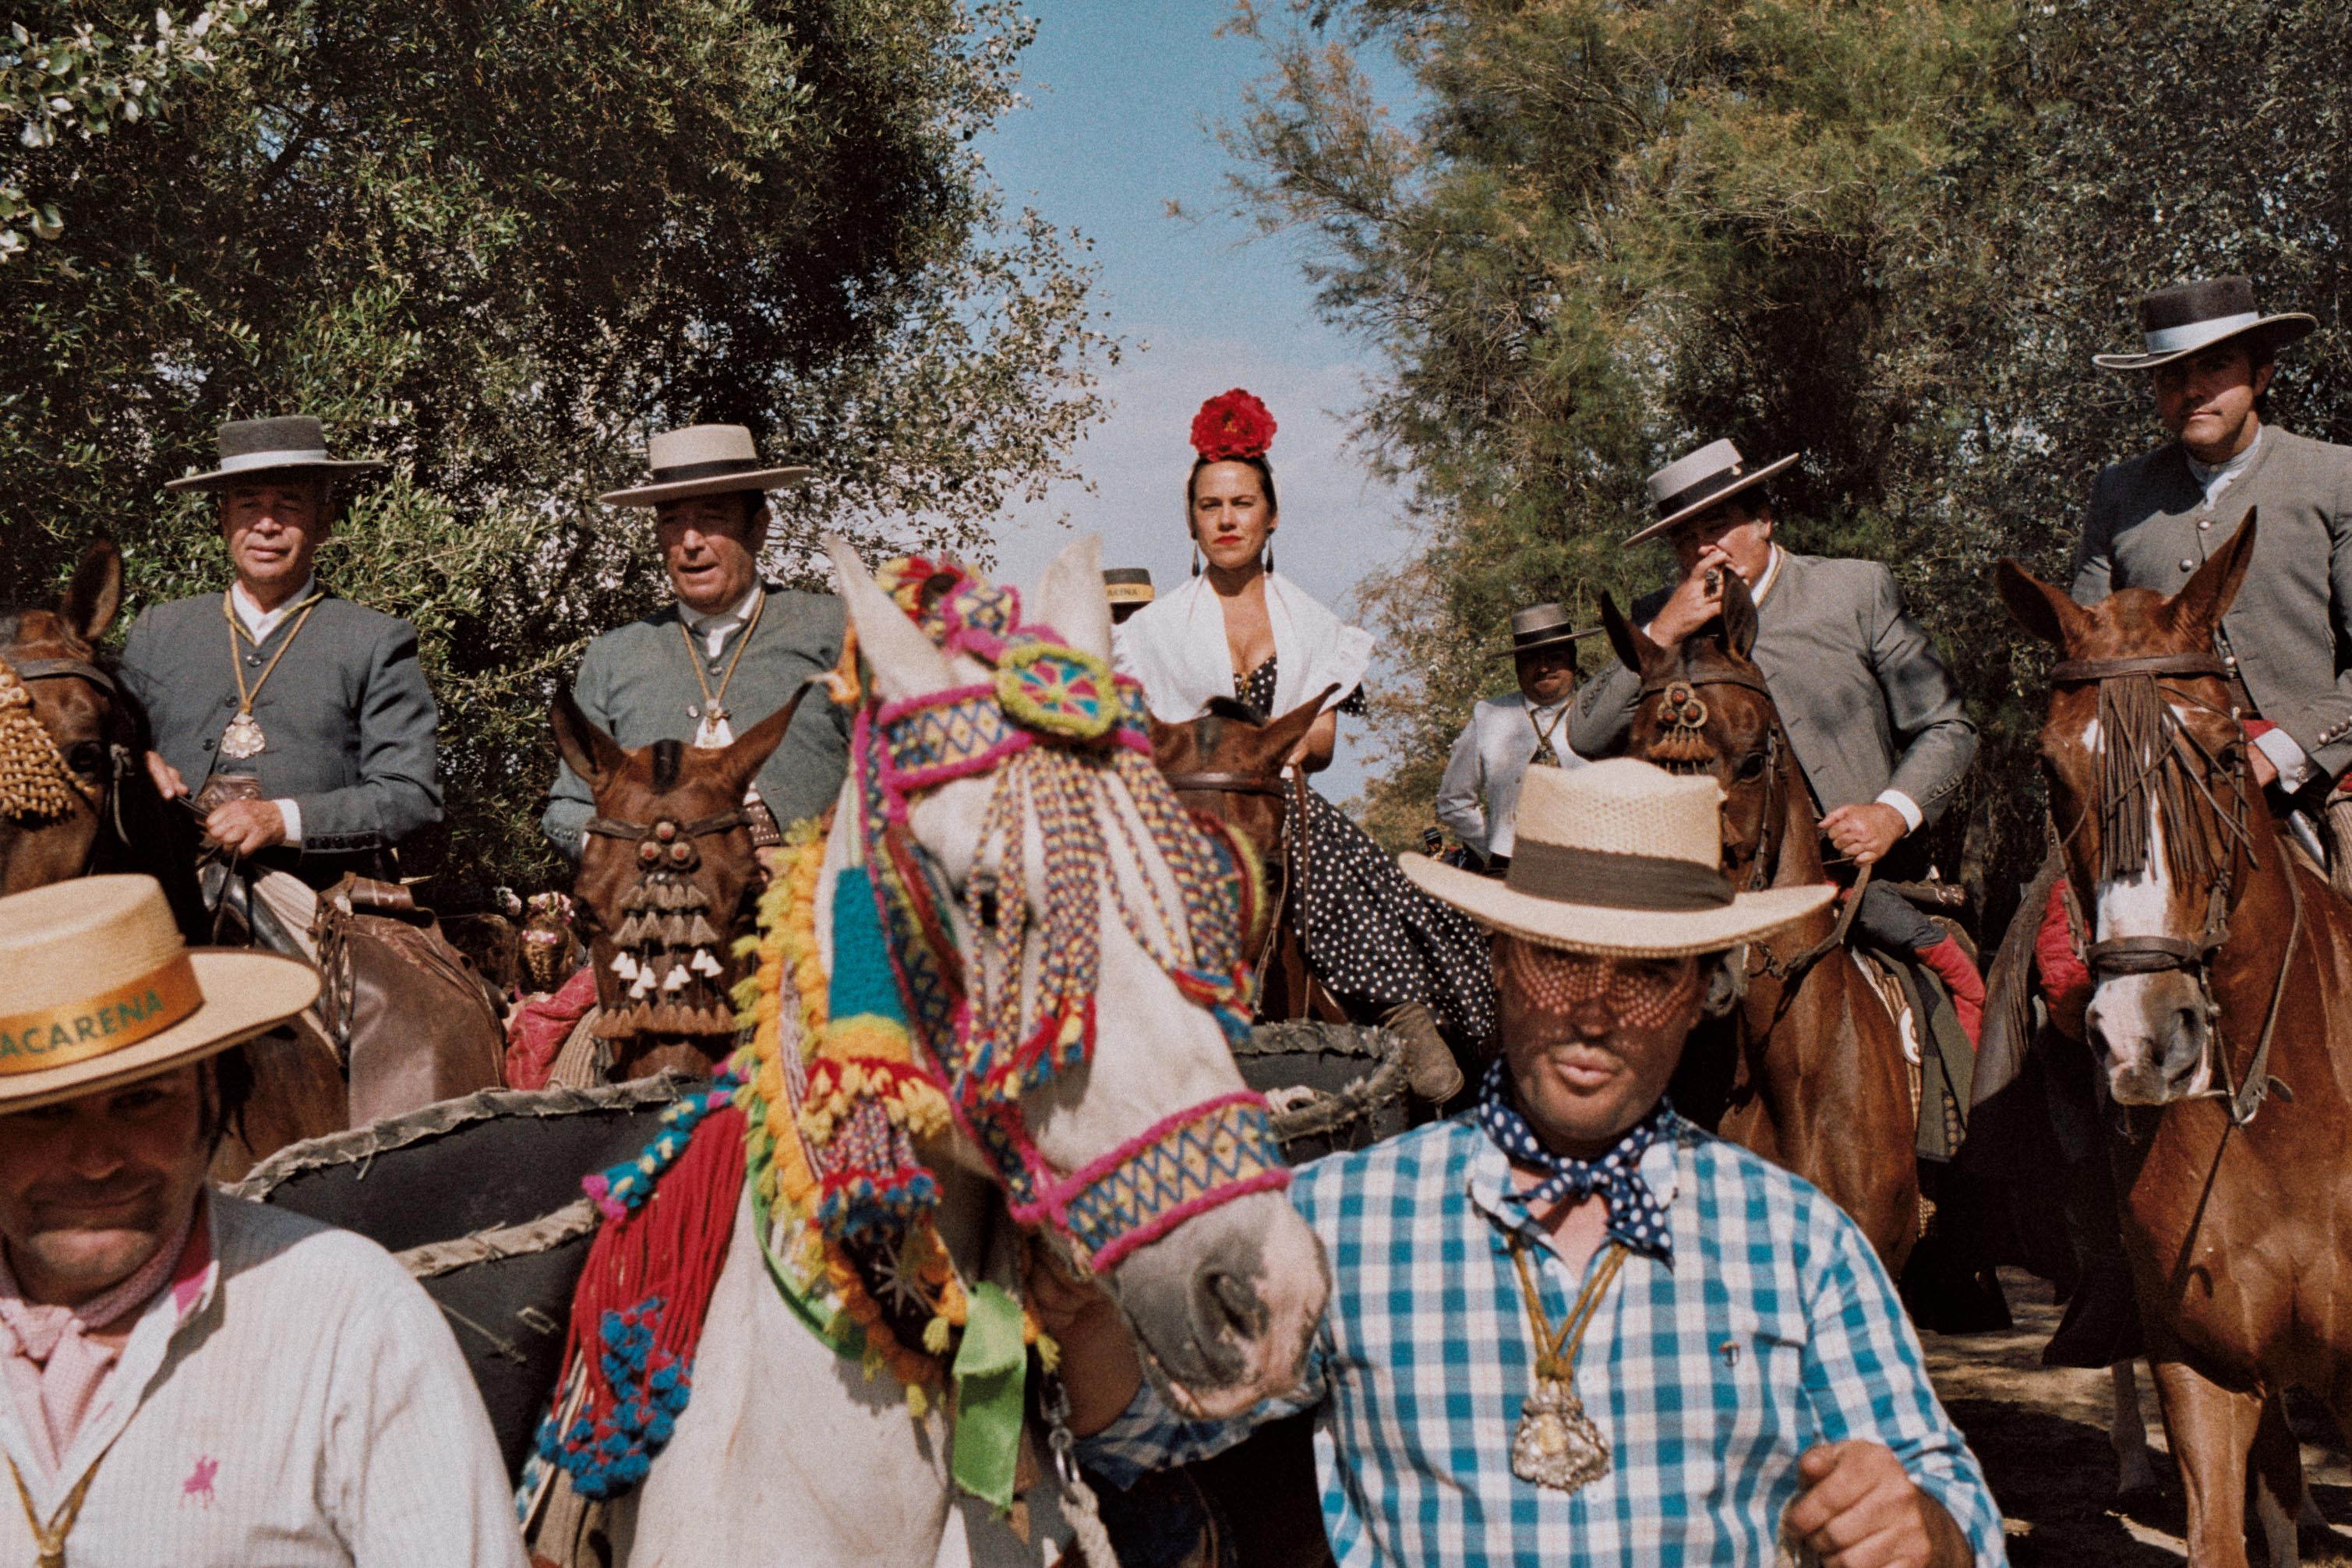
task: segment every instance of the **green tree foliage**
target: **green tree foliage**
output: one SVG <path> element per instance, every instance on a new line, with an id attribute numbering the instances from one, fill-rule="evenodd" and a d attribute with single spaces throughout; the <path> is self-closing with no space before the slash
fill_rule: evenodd
<path id="1" fill-rule="evenodd" d="M 451 826 L 424 855 L 446 902 L 551 874 L 531 825 L 553 763 L 543 707 L 588 637 L 664 596 L 644 512 L 611 513 L 591 498 L 637 472 L 646 431 L 696 420 L 747 423 L 768 452 L 814 464 L 813 481 L 784 501 L 770 564 L 805 578 L 818 530 L 839 530 L 870 552 L 913 544 L 984 553 L 986 520 L 1064 472 L 1062 452 L 1096 410 L 1094 372 L 1117 348 L 1097 330 L 1080 243 L 1002 205 L 970 142 L 1013 100 L 1013 63 L 1030 29 L 1008 5 L 942 0 L 367 0 L 279 2 L 155 117 L 26 153 L 26 188 L 66 192 L 68 231 L 0 270 L 0 511 L 11 529 L 0 600 L 47 596 L 64 561 L 100 529 L 124 542 L 135 604 L 223 585 L 226 559 L 204 502 L 168 500 L 161 481 L 206 461 L 219 418 L 301 409 L 324 416 L 338 448 L 392 458 L 394 475 L 360 494 L 320 563 L 339 591 L 415 620 L 438 699 Z M 34 0 L 36 36 L 62 35 L 89 5 Z"/>
<path id="2" fill-rule="evenodd" d="M 1419 561 L 1364 590 L 1396 668 L 1375 717 L 1391 765 L 1372 792 L 1376 827 L 1402 846 L 1424 820 L 1447 745 L 1474 700 L 1507 679 L 1484 659 L 1514 605 L 1556 596 L 1589 614 L 1604 590 L 1622 603 L 1671 571 L 1664 548 L 1619 549 L 1643 515 L 1642 476 L 1698 441 L 1729 435 L 1751 456 L 1806 455 L 1775 489 L 1789 544 L 1887 560 L 1950 658 L 1989 739 L 1969 800 L 1938 831 L 1943 865 L 1987 868 L 1993 905 L 2041 842 L 2031 745 L 2043 663 L 2007 622 L 1984 574 L 2006 552 L 2063 575 L 2092 473 L 2158 438 L 2141 388 L 2092 369 L 2092 352 L 2133 342 L 2132 298 L 2172 279 L 2242 269 L 2272 301 L 2314 310 L 2329 324 L 2283 375 L 2273 412 L 2305 434 L 2352 437 L 2339 328 L 2352 202 L 2344 76 L 2352 15 L 2323 4 L 1941 5 L 1456 0 L 1334 0 L 1276 16 L 1244 7 L 1235 26 L 1264 39 L 1275 68 L 1229 139 L 1245 164 L 1237 204 L 1268 228 L 1307 233 L 1323 308 L 1387 355 L 1388 374 L 1360 413 L 1364 447 L 1404 486 L 1422 529 Z M 1382 116 L 1360 66 L 1368 50 L 1393 51 L 1420 89 L 1410 126 Z"/>

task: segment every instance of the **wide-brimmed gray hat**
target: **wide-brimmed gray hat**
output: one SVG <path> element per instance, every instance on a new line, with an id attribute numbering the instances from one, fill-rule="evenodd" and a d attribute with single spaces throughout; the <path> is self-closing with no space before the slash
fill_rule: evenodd
<path id="1" fill-rule="evenodd" d="M 1494 658 L 1513 657 L 1542 647 L 1576 641 L 1605 629 L 1599 626 L 1572 628 L 1570 614 L 1558 603 L 1544 603 L 1514 612 L 1511 618 L 1511 646 L 1496 651 Z"/>
<path id="2" fill-rule="evenodd" d="M 338 475 L 382 471 L 389 465 L 376 459 L 337 459 L 327 452 L 321 420 L 303 415 L 225 422 L 218 426 L 216 439 L 218 468 L 166 481 L 165 488 L 173 491 L 214 490 L 253 482 L 257 476 L 275 470 L 321 471 Z"/>
<path id="3" fill-rule="evenodd" d="M 699 425 L 654 435 L 647 442 L 648 479 L 639 485 L 603 494 L 598 500 L 612 506 L 652 507 L 671 500 L 732 492 L 761 492 L 802 482 L 810 471 L 806 466 L 766 466 L 761 461 L 750 429 L 739 425 Z"/>
<path id="4" fill-rule="evenodd" d="M 1629 546 L 1657 537 L 1726 500 L 1768 479 L 1798 461 L 1796 453 L 1762 465 L 1749 465 L 1731 440 L 1714 441 L 1661 468 L 1647 479 L 1647 492 L 1656 520 L 1623 541 Z"/>
<path id="5" fill-rule="evenodd" d="M 2143 336 L 2144 352 L 2137 353 L 2105 353 L 2094 355 L 2095 365 L 2114 372 L 2149 371 L 2225 341 L 2260 333 L 2275 348 L 2302 339 L 2319 325 L 2315 317 L 2300 311 L 2264 315 L 2257 308 L 2251 281 L 2242 275 L 2176 284 L 2141 296 L 2137 311 Z"/>

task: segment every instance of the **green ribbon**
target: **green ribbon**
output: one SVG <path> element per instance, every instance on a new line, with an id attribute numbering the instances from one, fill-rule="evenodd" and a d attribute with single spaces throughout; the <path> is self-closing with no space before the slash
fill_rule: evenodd
<path id="1" fill-rule="evenodd" d="M 1020 1302 L 997 1285 L 983 1281 L 967 1290 L 967 1321 L 952 1369 L 956 1385 L 956 1415 L 950 1469 L 957 1485 L 1002 1511 L 1012 1506 L 1019 1444 L 1024 1414 L 1024 1383 L 1027 1362 Z"/>

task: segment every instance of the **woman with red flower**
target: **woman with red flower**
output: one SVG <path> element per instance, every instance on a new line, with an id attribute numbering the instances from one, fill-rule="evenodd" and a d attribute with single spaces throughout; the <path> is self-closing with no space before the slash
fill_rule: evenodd
<path id="1" fill-rule="evenodd" d="M 1142 684 L 1153 717 L 1167 724 L 1196 720 L 1218 699 L 1238 701 L 1266 718 L 1287 714 L 1328 690 L 1331 699 L 1287 760 L 1288 767 L 1311 774 L 1330 763 L 1339 714 L 1364 711 L 1362 680 L 1375 645 L 1369 633 L 1349 624 L 1273 569 L 1273 541 L 1280 521 L 1269 451 L 1277 424 L 1262 401 L 1238 387 L 1207 401 L 1193 420 L 1191 437 L 1197 455 L 1187 483 L 1187 524 L 1196 554 L 1192 581 L 1139 611 L 1117 629 L 1118 666 Z M 1486 941 L 1473 923 L 1412 888 L 1390 857 L 1320 794 L 1305 791 L 1307 855 L 1289 896 L 1309 966 L 1334 995 L 1359 1016 L 1382 1018 L 1412 1040 L 1412 1087 L 1427 1100 L 1445 1100 L 1461 1086 L 1461 1072 L 1440 1031 L 1467 1053 L 1493 1026 L 1493 984 Z"/>

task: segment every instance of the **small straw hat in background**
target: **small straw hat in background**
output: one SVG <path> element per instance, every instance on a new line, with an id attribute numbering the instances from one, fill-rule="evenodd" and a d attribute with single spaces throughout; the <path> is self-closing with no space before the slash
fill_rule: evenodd
<path id="1" fill-rule="evenodd" d="M 1831 883 L 1737 894 L 1720 867 L 1719 787 L 1709 776 L 1673 774 L 1648 763 L 1620 757 L 1575 769 L 1529 768 L 1521 784 L 1513 854 L 1507 876 L 1499 880 L 1418 856 L 1402 857 L 1402 870 L 1421 889 L 1486 925 L 1548 947 L 1630 957 L 1662 957 L 1710 952 L 1765 936 L 1827 906 L 1838 891 Z"/>
<path id="2" fill-rule="evenodd" d="M 109 875 L 64 881 L 0 899 L 0 1116 L 175 1068 L 225 1050 L 302 1011 L 318 994 L 319 977 L 308 965 L 276 954 L 185 947 L 159 883 L 147 876 Z"/>

